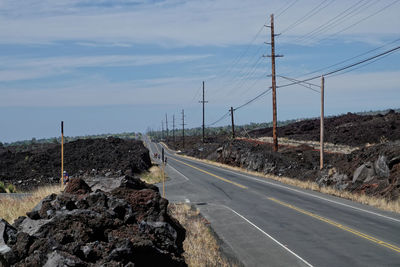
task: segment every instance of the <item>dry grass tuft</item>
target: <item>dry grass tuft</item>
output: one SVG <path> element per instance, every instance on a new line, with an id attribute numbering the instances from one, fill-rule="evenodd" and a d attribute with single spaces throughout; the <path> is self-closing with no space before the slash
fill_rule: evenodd
<path id="1" fill-rule="evenodd" d="M 283 137 L 279 137 L 278 139 L 280 144 L 291 146 L 294 146 L 307 145 L 311 147 L 316 150 L 320 150 L 320 142 L 314 141 L 296 140 Z M 326 153 L 327 152 L 349 154 L 354 151 L 360 149 L 360 147 L 355 147 L 344 145 L 334 144 L 326 142 L 324 144 Z M 257 140 L 268 143 L 273 143 L 273 138 L 271 137 L 260 137 L 253 140 Z"/>
<path id="2" fill-rule="evenodd" d="M 259 177 L 264 178 L 275 180 L 283 183 L 305 189 L 307 189 L 327 194 L 347 199 L 360 203 L 378 208 L 379 209 L 392 212 L 400 213 L 400 198 L 394 201 L 391 201 L 381 197 L 368 196 L 368 195 L 356 193 L 352 193 L 348 191 L 341 191 L 336 189 L 332 187 L 320 187 L 317 183 L 310 181 L 304 181 L 293 178 L 274 176 L 276 175 L 265 174 L 258 172 L 253 171 L 249 171 L 243 168 L 231 166 L 226 164 L 219 163 L 214 161 L 195 158 L 184 155 L 180 156 L 207 163 L 212 165 L 229 169 Z"/>
<path id="3" fill-rule="evenodd" d="M 201 216 L 199 211 L 187 204 L 169 204 L 169 211 L 173 217 L 179 221 L 186 230 L 186 238 L 183 244 L 185 261 L 190 266 L 237 266 L 237 265 L 228 260 L 221 252 L 219 245 L 210 228 L 207 226 L 208 222 Z"/>
<path id="4" fill-rule="evenodd" d="M 162 168 L 157 165 L 153 165 L 148 171 L 144 172 L 140 175 L 140 179 L 143 181 L 144 181 L 149 184 L 154 184 L 159 183 L 163 181 L 163 173 Z M 166 173 L 165 175 L 165 179 L 167 179 Z"/>
<path id="5" fill-rule="evenodd" d="M 10 195 L 11 196 L 5 196 L 0 198 L 0 217 L 11 223 L 20 216 L 25 216 L 27 212 L 31 210 L 45 197 L 53 193 L 58 193 L 62 190 L 58 184 L 54 186 L 48 186 L 39 188 L 31 193 L 33 194 L 29 196 L 24 196 L 18 197 Z"/>

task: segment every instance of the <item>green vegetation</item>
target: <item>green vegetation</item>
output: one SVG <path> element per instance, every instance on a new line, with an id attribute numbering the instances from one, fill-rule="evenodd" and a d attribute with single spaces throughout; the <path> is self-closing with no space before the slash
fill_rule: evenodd
<path id="1" fill-rule="evenodd" d="M 6 188 L 6 191 L 9 193 L 16 193 L 17 191 L 15 186 L 11 184 L 8 184 Z"/>
<path id="2" fill-rule="evenodd" d="M 10 184 L 6 185 L 4 182 L 0 181 L 0 193 L 16 193 L 16 187 L 14 185 Z"/>
<path id="3" fill-rule="evenodd" d="M 252 122 L 245 125 L 235 125 L 236 132 L 240 132 L 245 136 L 247 136 L 247 132 L 252 131 L 250 130 L 272 127 L 272 122 L 264 123 L 256 123 Z M 206 130 L 207 135 L 211 136 L 214 135 L 223 135 L 231 133 L 231 125 L 224 126 L 212 127 L 207 127 Z M 200 136 L 202 133 L 202 127 L 191 128 L 185 129 L 185 136 Z M 312 118 L 301 118 L 282 121 L 278 121 L 278 127 L 284 126 L 299 121 L 315 119 L 319 119 L 319 117 Z M 375 111 L 368 111 L 358 112 L 354 114 L 361 115 L 369 115 L 386 114 L 391 110 L 389 109 L 385 110 Z M 162 135 L 162 131 L 153 131 L 152 129 L 148 129 L 147 134 L 151 137 L 155 139 L 161 139 Z M 175 129 L 175 136 L 182 136 L 182 130 L 180 129 Z M 327 116 L 324 118 L 329 118 L 343 115 L 345 114 L 340 114 L 342 115 Z M 400 112 L 400 109 L 395 109 L 395 112 Z"/>
<path id="4" fill-rule="evenodd" d="M 6 193 L 5 183 L 4 185 L 4 183 L 0 181 L 0 193 Z"/>
<path id="5" fill-rule="evenodd" d="M 140 139 L 141 137 L 141 133 L 129 132 L 123 132 L 125 133 L 113 134 L 106 134 L 90 135 L 70 137 L 68 136 L 64 136 L 64 141 L 65 143 L 73 141 L 80 139 L 92 139 L 101 138 L 114 137 L 124 139 Z M 0 147 L 5 146 L 5 147 L 10 146 L 21 146 L 22 148 L 26 148 L 32 145 L 39 146 L 43 144 L 47 144 L 52 143 L 54 144 L 61 143 L 61 137 L 53 137 L 51 138 L 47 138 L 39 139 L 33 138 L 29 140 L 18 141 L 10 143 L 3 143 L 5 144 L 0 143 Z"/>

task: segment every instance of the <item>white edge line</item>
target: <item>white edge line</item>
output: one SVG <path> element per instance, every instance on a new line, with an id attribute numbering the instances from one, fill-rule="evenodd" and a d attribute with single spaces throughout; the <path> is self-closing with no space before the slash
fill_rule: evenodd
<path id="1" fill-rule="evenodd" d="M 185 179 L 188 181 L 191 180 L 189 178 L 176 169 L 170 165 L 167 166 L 169 167 L 179 174 Z"/>
<path id="2" fill-rule="evenodd" d="M 248 223 L 254 227 L 276 243 L 290 253 L 310 267 L 314 267 L 313 266 L 294 252 L 281 243 L 273 237 L 260 228 L 242 215 L 237 212 L 231 208 L 225 205 L 220 205 L 218 206 L 222 206 L 230 210 L 240 217 Z"/>
<path id="3" fill-rule="evenodd" d="M 398 222 L 400 223 L 400 219 L 393 218 L 382 214 L 356 207 L 343 203 L 312 194 L 307 192 L 304 192 L 300 190 L 292 188 L 279 184 L 274 183 L 272 182 L 261 180 L 257 178 L 249 176 L 240 172 L 236 172 L 220 167 L 208 164 L 205 163 L 200 161 L 195 161 L 200 164 L 213 167 L 218 168 L 231 173 L 238 175 L 240 175 L 249 179 L 264 183 L 289 190 L 306 195 L 333 203 L 350 208 L 357 210 L 387 219 Z"/>

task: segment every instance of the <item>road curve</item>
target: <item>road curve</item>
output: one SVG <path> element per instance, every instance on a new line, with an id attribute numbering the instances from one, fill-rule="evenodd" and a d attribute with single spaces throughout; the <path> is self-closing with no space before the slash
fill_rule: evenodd
<path id="1" fill-rule="evenodd" d="M 194 203 L 211 223 L 215 231 L 225 242 L 226 247 L 246 266 L 400 266 L 400 214 L 381 211 L 374 208 L 331 196 L 282 184 L 278 182 L 249 175 L 181 157 L 166 149 L 168 160 L 167 171 L 170 178 L 166 185 L 166 197 L 171 201 Z M 151 153 L 160 151 L 161 145 L 146 140 Z"/>

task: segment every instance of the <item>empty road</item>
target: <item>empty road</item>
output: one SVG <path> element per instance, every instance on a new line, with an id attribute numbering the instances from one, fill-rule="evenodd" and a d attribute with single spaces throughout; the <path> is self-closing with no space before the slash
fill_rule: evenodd
<path id="1" fill-rule="evenodd" d="M 173 202 L 187 202 L 197 206 L 223 241 L 225 250 L 234 255 L 246 266 L 400 266 L 400 219 L 399 215 L 331 196 L 282 184 L 272 180 L 256 177 L 181 157 L 166 149 L 168 162 L 166 170 L 169 178 L 166 184 L 166 198 Z M 145 140 L 152 154 L 161 151 L 161 145 L 149 141 L 146 136 Z"/>

